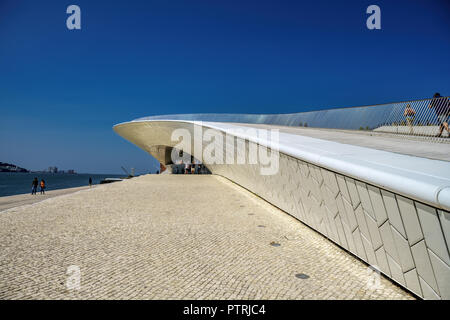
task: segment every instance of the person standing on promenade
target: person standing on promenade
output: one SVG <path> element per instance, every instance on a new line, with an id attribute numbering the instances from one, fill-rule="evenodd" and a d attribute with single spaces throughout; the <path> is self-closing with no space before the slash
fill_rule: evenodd
<path id="1" fill-rule="evenodd" d="M 428 107 L 433 108 L 437 116 L 439 124 L 440 124 L 439 131 L 439 132 L 436 136 L 436 137 L 440 137 L 441 136 L 444 129 L 444 127 L 449 134 L 450 137 L 450 132 L 448 123 L 450 115 L 450 102 L 448 98 L 444 97 L 442 97 L 439 93 L 435 93 L 432 100 Z"/>
<path id="2" fill-rule="evenodd" d="M 32 190 L 31 194 L 34 195 L 32 194 L 36 195 L 38 184 L 38 180 L 36 176 L 32 182 Z"/>
<path id="3" fill-rule="evenodd" d="M 45 194 L 45 182 L 42 178 L 40 184 L 40 192 L 41 194 Z"/>
<path id="4" fill-rule="evenodd" d="M 89 185 L 91 188 L 92 184 L 92 179 L 93 178 L 89 177 Z"/>

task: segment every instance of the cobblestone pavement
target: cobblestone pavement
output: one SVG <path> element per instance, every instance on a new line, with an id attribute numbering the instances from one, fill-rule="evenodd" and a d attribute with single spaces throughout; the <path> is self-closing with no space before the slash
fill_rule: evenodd
<path id="1" fill-rule="evenodd" d="M 0 299 L 414 299 L 410 294 L 383 277 L 376 289 L 368 285 L 370 277 L 367 266 L 298 221 L 223 178 L 212 176 L 149 175 L 49 199 L 37 203 L 10 209 L 0 213 Z M 70 266 L 78 266 L 81 273 L 79 290 L 75 284 Z M 306 274 L 309 278 L 303 279 L 297 274 Z"/>

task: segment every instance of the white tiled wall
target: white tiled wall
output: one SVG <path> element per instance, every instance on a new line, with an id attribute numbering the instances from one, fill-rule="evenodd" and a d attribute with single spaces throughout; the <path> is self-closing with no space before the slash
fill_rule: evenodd
<path id="1" fill-rule="evenodd" d="M 280 168 L 278 174 L 266 176 L 261 175 L 259 165 L 217 164 L 207 166 L 213 173 L 224 176 L 249 190 L 313 228 L 334 242 L 371 265 L 376 265 L 381 272 L 420 297 L 427 299 L 450 299 L 450 258 L 448 246 L 450 238 L 450 213 L 424 204 L 361 181 L 350 178 L 281 153 L 280 156 Z M 246 153 L 248 156 L 249 142 L 246 142 Z"/>

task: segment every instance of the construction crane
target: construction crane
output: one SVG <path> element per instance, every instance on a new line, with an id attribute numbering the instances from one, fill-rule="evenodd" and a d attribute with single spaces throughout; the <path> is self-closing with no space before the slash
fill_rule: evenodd
<path id="1" fill-rule="evenodd" d="M 127 174 L 128 178 L 134 177 L 134 168 L 132 168 L 132 174 L 131 174 L 122 166 L 121 165 L 122 170 Z"/>

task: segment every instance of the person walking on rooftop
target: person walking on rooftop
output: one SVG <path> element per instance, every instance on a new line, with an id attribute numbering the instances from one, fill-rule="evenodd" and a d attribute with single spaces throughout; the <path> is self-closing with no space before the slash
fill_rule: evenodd
<path id="1" fill-rule="evenodd" d="M 41 178 L 40 185 L 40 192 L 41 194 L 45 194 L 45 181 L 42 179 Z"/>
<path id="2" fill-rule="evenodd" d="M 413 126 L 416 112 L 415 111 L 411 106 L 412 105 L 408 104 L 407 105 L 404 111 L 404 115 L 406 118 L 407 125 L 410 127 L 410 131 L 409 129 L 411 136 L 413 133 Z"/>
<path id="3" fill-rule="evenodd" d="M 439 132 L 436 136 L 436 137 L 440 137 L 441 136 L 444 129 L 444 127 L 449 134 L 450 137 L 450 132 L 448 122 L 449 122 L 450 112 L 450 102 L 448 98 L 446 97 L 442 97 L 439 93 L 435 93 L 432 100 L 428 107 L 433 108 L 437 116 L 440 127 L 439 128 Z"/>
<path id="4" fill-rule="evenodd" d="M 32 194 L 36 195 L 38 184 L 38 180 L 36 176 L 32 182 L 32 190 L 31 194 L 34 195 Z"/>

